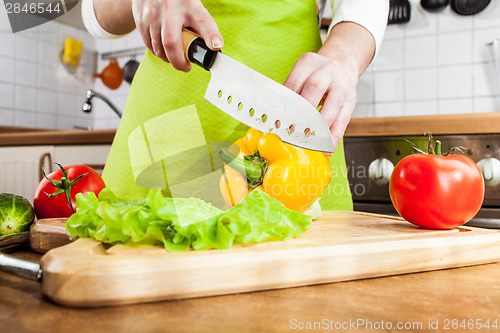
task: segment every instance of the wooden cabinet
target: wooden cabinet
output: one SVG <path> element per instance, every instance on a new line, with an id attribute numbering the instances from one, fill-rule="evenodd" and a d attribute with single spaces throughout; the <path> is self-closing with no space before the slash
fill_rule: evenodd
<path id="1" fill-rule="evenodd" d="M 21 195 L 32 202 L 33 197 L 37 186 L 41 178 L 41 167 L 44 166 L 46 173 L 57 169 L 57 166 L 51 162 L 57 162 L 63 165 L 86 164 L 94 167 L 96 171 L 101 172 L 108 156 L 111 144 L 103 144 L 101 145 L 50 145 L 30 146 L 0 147 L 0 192 L 6 192 Z"/>
<path id="2" fill-rule="evenodd" d="M 63 165 L 85 164 L 93 167 L 96 171 L 101 172 L 107 159 L 111 146 L 111 145 L 102 144 L 104 145 L 58 145 L 54 146 L 54 150 L 52 158 L 54 162 L 57 162 Z M 52 169 L 57 168 L 55 164 Z"/>
<path id="3" fill-rule="evenodd" d="M 36 187 L 39 181 L 40 157 L 46 154 L 53 154 L 54 146 L 28 146 L 24 147 L 0 147 L 0 192 L 6 192 L 21 195 L 32 202 Z"/>

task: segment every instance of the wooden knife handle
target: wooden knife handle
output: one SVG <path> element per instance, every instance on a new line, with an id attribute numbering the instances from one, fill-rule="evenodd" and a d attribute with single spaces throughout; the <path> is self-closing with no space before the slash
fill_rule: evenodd
<path id="1" fill-rule="evenodd" d="M 185 55 L 186 59 L 195 64 L 203 68 L 208 71 L 212 66 L 216 56 L 218 52 L 210 49 L 208 47 L 202 38 L 197 34 L 187 29 L 183 28 L 182 35 Z"/>

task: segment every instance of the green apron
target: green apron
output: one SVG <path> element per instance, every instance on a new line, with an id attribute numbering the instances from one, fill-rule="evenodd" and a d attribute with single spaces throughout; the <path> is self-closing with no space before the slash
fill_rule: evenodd
<path id="1" fill-rule="evenodd" d="M 211 74 L 195 65 L 189 73 L 180 72 L 147 51 L 134 78 L 122 119 L 116 134 L 103 174 L 106 184 L 117 196 L 130 200 L 143 198 L 149 189 L 136 185 L 137 174 L 135 165 L 137 148 L 129 146 L 131 138 L 140 131 L 144 132 L 144 124 L 148 123 L 160 126 L 161 122 L 155 120 L 169 112 L 194 104 L 204 137 L 206 142 L 234 142 L 245 134 L 248 127 L 230 117 L 207 102 L 203 97 Z M 282 84 L 290 72 L 296 60 L 304 53 L 317 51 L 321 45 L 317 17 L 317 9 L 315 0 L 283 0 L 279 1 L 243 0 L 211 0 L 202 2 L 216 22 L 224 38 L 224 53 L 240 62 Z M 323 194 L 320 202 L 323 210 L 352 210 L 352 202 L 347 177 L 343 147 L 341 143 L 330 159 L 332 167 L 332 182 Z M 187 115 L 185 121 L 168 122 L 167 126 L 188 138 L 192 128 L 192 117 Z"/>

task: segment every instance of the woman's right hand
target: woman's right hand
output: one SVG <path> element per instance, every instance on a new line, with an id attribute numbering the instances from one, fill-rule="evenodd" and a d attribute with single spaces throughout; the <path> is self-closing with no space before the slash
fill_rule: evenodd
<path id="1" fill-rule="evenodd" d="M 184 56 L 182 37 L 181 36 L 182 28 L 187 27 L 191 28 L 203 38 L 210 49 L 215 50 L 221 49 L 223 45 L 223 38 L 219 31 L 216 23 L 202 4 L 200 0 L 132 0 L 132 12 L 136 26 L 147 48 L 154 54 L 166 62 L 170 62 L 175 69 L 187 72 L 191 70 L 191 65 Z"/>

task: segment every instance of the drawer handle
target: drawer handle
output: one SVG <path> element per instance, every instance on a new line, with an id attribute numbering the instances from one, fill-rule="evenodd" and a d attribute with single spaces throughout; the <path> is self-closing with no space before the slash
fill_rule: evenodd
<path id="1" fill-rule="evenodd" d="M 40 156 L 38 169 L 39 173 L 39 178 L 40 182 L 44 177 L 43 174 L 42 169 L 45 164 L 45 160 L 47 159 L 48 161 L 49 169 L 49 173 L 53 172 L 52 171 L 52 158 L 50 152 L 45 152 L 47 153 L 44 153 Z"/>

